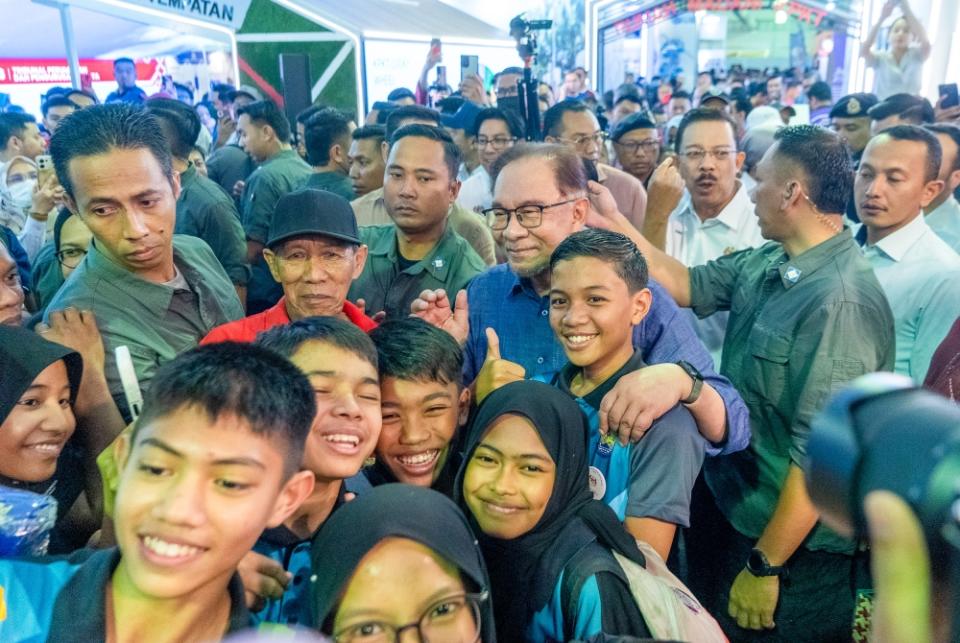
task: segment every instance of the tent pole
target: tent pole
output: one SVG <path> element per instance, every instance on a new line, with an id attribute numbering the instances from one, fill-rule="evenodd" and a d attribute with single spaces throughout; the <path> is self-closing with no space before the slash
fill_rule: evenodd
<path id="1" fill-rule="evenodd" d="M 79 57 L 75 41 L 71 11 L 70 5 L 62 4 L 59 7 L 61 22 L 72 85 L 74 89 L 81 89 L 81 83 L 79 61 Z"/>

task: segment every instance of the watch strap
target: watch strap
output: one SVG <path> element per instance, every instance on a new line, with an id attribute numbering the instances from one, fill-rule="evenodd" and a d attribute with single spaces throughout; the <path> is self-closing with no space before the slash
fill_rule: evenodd
<path id="1" fill-rule="evenodd" d="M 690 394 L 685 398 L 680 401 L 684 404 L 691 404 L 696 402 L 699 398 L 702 390 L 703 382 L 703 377 L 699 370 L 687 361 L 682 360 L 675 363 L 679 366 L 686 372 L 693 382 Z"/>
<path id="2" fill-rule="evenodd" d="M 748 558 L 746 568 L 748 572 L 757 577 L 785 576 L 786 570 L 784 566 L 775 566 L 771 565 L 763 552 L 758 549 L 752 549 Z"/>

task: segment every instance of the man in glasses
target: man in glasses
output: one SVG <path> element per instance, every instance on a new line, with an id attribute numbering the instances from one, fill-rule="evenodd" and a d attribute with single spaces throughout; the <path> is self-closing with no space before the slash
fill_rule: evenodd
<path id="1" fill-rule="evenodd" d="M 639 180 L 623 171 L 601 162 L 601 154 L 606 138 L 597 118 L 587 105 L 577 100 L 565 100 L 548 109 L 543 117 L 543 131 L 546 142 L 563 144 L 573 150 L 584 160 L 595 163 L 599 182 L 610 190 L 620 210 L 638 230 L 642 229 L 647 200 L 646 191 Z"/>
<path id="2" fill-rule="evenodd" d="M 668 159 L 657 168 L 650 181 L 650 197 L 644 233 L 651 243 L 688 267 L 697 266 L 739 250 L 759 246 L 764 242 L 748 191 L 737 177 L 746 156 L 737 150 L 735 124 L 725 112 L 706 108 L 698 108 L 691 111 L 681 120 L 676 137 L 676 158 Z M 697 321 L 696 325 L 699 335 L 718 363 L 726 325 L 726 313 Z"/>
<path id="3" fill-rule="evenodd" d="M 457 200 L 460 205 L 469 210 L 478 212 L 491 207 L 492 201 L 491 168 L 500 155 L 524 137 L 522 122 L 514 113 L 497 108 L 487 108 L 478 113 L 468 134 L 472 139 L 479 158 L 480 168 L 463 183 Z"/>
<path id="4" fill-rule="evenodd" d="M 618 122 L 614 129 L 611 137 L 616 155 L 621 168 L 640 181 L 647 189 L 651 175 L 658 164 L 661 152 L 660 136 L 655 124 L 643 113 L 635 113 Z"/>

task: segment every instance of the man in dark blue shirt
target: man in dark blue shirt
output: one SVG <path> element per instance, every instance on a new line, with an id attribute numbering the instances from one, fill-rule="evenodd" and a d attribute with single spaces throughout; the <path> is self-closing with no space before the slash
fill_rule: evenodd
<path id="1" fill-rule="evenodd" d="M 117 89 L 108 95 L 104 103 L 124 102 L 142 106 L 146 99 L 146 93 L 136 85 L 136 69 L 134 61 L 129 58 L 118 58 L 114 63 L 114 75 L 118 85 Z"/>
<path id="2" fill-rule="evenodd" d="M 585 171 L 577 155 L 558 145 L 526 145 L 508 149 L 493 167 L 494 207 L 486 213 L 493 228 L 495 240 L 506 250 L 507 262 L 475 277 L 466 291 L 458 294 L 455 308 L 444 291 L 425 291 L 412 307 L 415 313 L 452 333 L 465 347 L 464 382 L 475 382 L 487 357 L 487 328 L 493 329 L 498 336 L 503 369 L 496 365 L 486 369 L 485 377 L 516 379 L 516 364 L 522 367 L 519 376 L 530 378 L 560 370 L 567 360 L 549 325 L 549 257 L 560 242 L 589 223 L 592 210 Z M 638 441 L 655 420 L 679 403 L 684 403 L 696 421 L 701 434 L 710 442 L 709 455 L 741 451 L 749 442 L 750 433 L 746 406 L 729 381 L 715 372 L 709 355 L 687 319 L 661 285 L 650 281 L 653 304 L 647 317 L 634 328 L 633 341 L 649 367 L 624 375 L 602 401 L 600 411 L 600 430 L 604 433 L 611 429 Z M 496 388 L 496 382 L 481 383 L 488 389 Z"/>

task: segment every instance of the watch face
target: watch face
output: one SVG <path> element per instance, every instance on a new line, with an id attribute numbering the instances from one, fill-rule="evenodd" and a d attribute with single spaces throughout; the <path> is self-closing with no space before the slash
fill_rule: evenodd
<path id="1" fill-rule="evenodd" d="M 761 572 L 765 570 L 766 564 L 761 553 L 756 550 L 752 550 L 749 556 L 747 565 L 750 570 L 754 572 Z"/>

